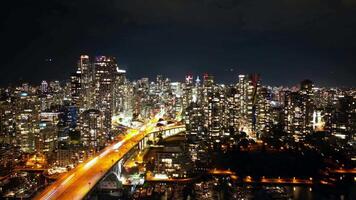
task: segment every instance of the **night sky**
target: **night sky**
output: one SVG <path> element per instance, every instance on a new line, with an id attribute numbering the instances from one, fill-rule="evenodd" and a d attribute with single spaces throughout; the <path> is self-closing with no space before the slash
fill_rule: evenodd
<path id="1" fill-rule="evenodd" d="M 77 60 L 81 54 L 98 55 L 111 55 L 116 56 L 121 67 L 127 70 L 129 78 L 154 77 L 158 74 L 162 74 L 174 80 L 183 80 L 187 73 L 198 75 L 206 72 L 214 74 L 219 82 L 236 82 L 239 73 L 261 73 L 263 83 L 273 85 L 294 85 L 306 78 L 314 80 L 317 85 L 356 87 L 356 0 L 126 0 L 30 0 L 18 1 L 14 0 L 9 3 L 2 2 L 0 9 L 1 29 L 0 33 L 1 55 L 1 71 L 0 84 L 4 85 L 26 81 L 39 84 L 41 80 L 66 80 L 75 69 Z"/>

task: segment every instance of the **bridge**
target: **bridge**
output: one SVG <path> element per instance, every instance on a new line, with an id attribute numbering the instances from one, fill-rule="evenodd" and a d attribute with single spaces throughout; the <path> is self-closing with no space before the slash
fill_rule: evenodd
<path id="1" fill-rule="evenodd" d="M 151 120 L 139 129 L 128 129 L 124 139 L 109 146 L 102 150 L 97 156 L 81 164 L 47 187 L 44 191 L 37 195 L 34 199 L 48 200 L 51 199 L 68 199 L 75 200 L 84 199 L 90 191 L 94 189 L 102 180 L 107 178 L 112 179 L 120 179 L 121 173 L 122 165 L 130 152 L 133 148 L 143 149 L 148 145 L 147 141 L 155 142 L 155 138 L 160 135 L 164 138 L 177 134 L 185 130 L 185 126 L 177 124 L 169 124 L 165 126 L 157 127 L 158 118 L 156 118 Z M 105 188 L 107 186 L 101 185 Z"/>

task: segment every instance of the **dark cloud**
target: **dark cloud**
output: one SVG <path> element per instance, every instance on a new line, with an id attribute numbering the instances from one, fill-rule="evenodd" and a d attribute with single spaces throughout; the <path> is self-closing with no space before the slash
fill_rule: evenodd
<path id="1" fill-rule="evenodd" d="M 86 0 L 71 1 L 67 0 L 46 0 L 28 1 L 13 1 L 2 5 L 0 14 L 1 24 L 0 40 L 2 45 L 1 60 L 2 74 L 0 84 L 7 84 L 21 79 L 38 82 L 42 79 L 65 79 L 74 69 L 77 57 L 82 53 L 95 54 L 111 54 L 117 56 L 121 65 L 127 69 L 131 78 L 136 78 L 158 74 L 165 74 L 176 80 L 182 79 L 185 73 L 194 73 L 213 72 L 220 81 L 235 81 L 238 73 L 259 72 L 268 84 L 292 84 L 304 78 L 311 78 L 324 85 L 343 85 L 354 86 L 356 82 L 352 75 L 356 73 L 355 64 L 356 40 L 354 36 L 356 32 L 356 3 L 352 0 L 219 0 L 119 0 L 106 0 L 102 1 Z M 45 62 L 48 57 L 53 58 L 53 62 Z M 229 70 L 233 68 L 234 74 Z"/>

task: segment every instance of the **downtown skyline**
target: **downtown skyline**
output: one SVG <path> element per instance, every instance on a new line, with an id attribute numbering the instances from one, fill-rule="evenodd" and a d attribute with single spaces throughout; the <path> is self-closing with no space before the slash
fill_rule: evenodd
<path id="1" fill-rule="evenodd" d="M 303 200 L 326 199 L 356 199 L 356 0 L 101 0 L 21 0 L 4 2 L 0 9 L 0 199 L 67 200 L 115 200 L 119 199 L 138 200 L 152 199 L 199 200 L 284 199 Z"/>
<path id="2" fill-rule="evenodd" d="M 122 69 L 115 57 L 79 55 L 75 69 L 65 83 L 43 80 L 40 85 L 25 83 L 17 86 L 0 88 L 0 128 L 1 166 L 0 195 L 6 198 L 51 199 L 78 199 L 93 198 L 106 199 L 113 196 L 134 199 L 138 196 L 160 196 L 164 195 L 193 196 L 197 193 L 200 199 L 204 199 L 205 188 L 199 186 L 201 181 L 214 185 L 237 185 L 246 183 L 281 184 L 283 189 L 265 186 L 261 191 L 275 192 L 279 196 L 289 196 L 297 199 L 302 194 L 320 195 L 312 189 L 324 184 L 333 189 L 344 183 L 347 187 L 340 195 L 353 196 L 347 190 L 355 181 L 354 153 L 356 116 L 355 89 L 318 87 L 312 80 L 304 79 L 295 87 L 272 87 L 265 84 L 259 74 L 239 74 L 233 84 L 220 84 L 212 73 L 201 76 L 186 75 L 184 79 L 177 82 L 159 74 L 152 80 L 146 78 L 130 81 L 126 76 L 127 71 Z M 139 194 L 147 182 L 152 191 L 160 181 L 189 182 L 183 188 L 196 191 L 188 193 L 178 190 L 172 194 L 161 192 Z M 249 188 L 229 189 L 222 194 L 212 187 L 207 190 L 208 199 L 214 199 L 214 196 L 237 195 L 245 197 L 259 195 L 250 193 Z M 130 192 L 120 185 L 139 187 Z M 198 179 L 205 176 L 216 177 L 215 181 Z M 266 161 L 273 164 L 268 167 L 258 167 Z M 230 176 L 231 181 L 221 183 L 225 178 L 218 176 Z M 25 182 L 15 187 L 19 178 Z M 327 196 L 333 195 L 337 191 L 329 190 Z M 288 189 L 290 183 L 294 187 Z"/>

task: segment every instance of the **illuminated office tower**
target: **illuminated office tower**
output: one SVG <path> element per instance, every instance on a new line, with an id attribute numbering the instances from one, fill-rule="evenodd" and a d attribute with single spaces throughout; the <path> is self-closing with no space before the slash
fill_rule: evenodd
<path id="1" fill-rule="evenodd" d="M 163 75 L 157 75 L 156 79 L 155 88 L 154 86 L 155 90 L 155 94 L 160 95 L 158 94 L 162 94 L 164 99 L 165 98 L 167 97 L 165 97 L 168 93 L 169 95 L 170 85 L 170 79 L 162 76 Z"/>
<path id="2" fill-rule="evenodd" d="M 271 114 L 271 107 L 269 94 L 270 96 L 268 89 L 265 87 L 259 87 L 258 90 L 258 96 L 256 108 L 256 136 L 258 137 L 263 133 L 268 133 L 270 132 Z"/>
<path id="3" fill-rule="evenodd" d="M 80 125 L 81 137 L 81 141 L 84 147 L 94 151 L 94 152 L 100 149 L 100 147 L 104 147 L 104 144 L 100 142 L 105 141 L 101 139 L 104 135 L 104 117 L 101 111 L 92 109 L 90 109 L 83 112 L 80 117 Z"/>
<path id="4" fill-rule="evenodd" d="M 128 96 L 128 86 L 126 78 L 126 71 L 121 69 L 117 69 L 117 71 L 116 80 L 114 81 L 113 96 L 113 114 L 117 115 L 118 114 L 127 111 L 124 109 L 128 108 L 127 104 L 128 104 L 127 100 L 129 99 Z"/>
<path id="5" fill-rule="evenodd" d="M 313 98 L 313 82 L 309 80 L 303 80 L 300 85 L 300 90 L 299 92 L 301 96 L 302 100 L 303 123 L 303 133 L 308 134 L 310 134 L 313 130 L 313 115 L 315 107 L 314 105 Z"/>
<path id="6" fill-rule="evenodd" d="M 203 110 L 202 106 L 196 103 L 197 102 L 192 102 L 185 110 L 185 115 L 186 133 L 188 140 L 193 141 L 199 141 L 204 139 L 204 121 Z"/>
<path id="7" fill-rule="evenodd" d="M 213 145 L 219 145 L 223 132 L 223 126 L 222 121 L 223 123 L 224 105 L 224 94 L 220 92 L 218 87 L 214 85 L 214 81 L 213 76 L 205 75 L 203 85 L 203 100 L 204 126 L 207 130 L 207 137 L 209 142 Z"/>
<path id="8" fill-rule="evenodd" d="M 356 97 L 351 96 L 347 95 L 340 95 L 337 99 L 336 104 L 333 111 L 331 115 L 332 120 L 331 131 L 332 129 L 332 134 L 342 139 L 344 139 L 350 142 L 355 142 L 356 140 Z"/>
<path id="9" fill-rule="evenodd" d="M 50 105 L 59 105 L 63 104 L 64 95 L 63 90 L 63 89 L 60 84 L 59 81 L 51 81 L 49 84 L 50 91 L 52 100 L 51 101 Z"/>
<path id="10" fill-rule="evenodd" d="M 335 109 L 334 109 L 337 102 L 336 98 L 337 94 L 337 90 L 336 89 L 326 88 L 314 88 L 314 93 L 313 100 L 315 107 L 313 114 L 313 131 L 325 131 L 329 133 L 333 132 L 332 131 L 332 113 L 334 113 Z"/>
<path id="11" fill-rule="evenodd" d="M 231 135 L 232 134 L 238 132 L 239 125 L 238 124 L 238 120 L 239 120 L 237 104 L 238 100 L 238 93 L 236 87 L 232 86 L 227 86 L 227 88 L 225 90 L 225 97 L 226 97 L 224 113 L 224 120 L 225 118 L 224 125 L 225 131 Z"/>
<path id="12" fill-rule="evenodd" d="M 41 83 L 41 93 L 44 94 L 48 92 L 48 85 L 47 81 L 43 80 Z"/>
<path id="13" fill-rule="evenodd" d="M 149 88 L 149 82 L 148 78 L 143 78 L 133 83 L 132 87 L 133 99 L 132 104 L 133 110 L 133 114 L 134 118 L 137 118 L 141 116 L 142 112 L 143 109 L 144 111 L 144 107 L 143 102 L 146 97 L 147 99 Z"/>
<path id="14" fill-rule="evenodd" d="M 80 96 L 81 88 L 80 81 L 80 77 L 79 75 L 75 73 L 76 74 L 72 74 L 70 78 L 70 91 L 71 101 L 73 105 L 79 106 L 80 104 Z"/>
<path id="15" fill-rule="evenodd" d="M 71 105 L 70 106 L 68 102 L 66 105 L 60 107 L 59 110 L 58 120 L 57 127 L 58 132 L 57 145 L 57 158 L 59 166 L 66 166 L 71 164 L 75 164 L 79 161 L 79 156 L 81 152 L 78 143 L 80 141 L 74 142 L 73 137 L 75 134 L 78 138 L 79 134 L 77 129 L 78 121 L 78 107 Z"/>
<path id="16" fill-rule="evenodd" d="M 104 119 L 104 123 L 105 135 L 109 136 L 111 128 L 111 121 L 113 109 L 113 96 L 114 86 L 118 73 L 118 66 L 114 57 L 103 56 L 99 56 L 95 58 L 94 66 L 95 74 L 95 107 L 103 113 Z"/>
<path id="17" fill-rule="evenodd" d="M 165 84 L 165 80 L 163 76 L 161 75 L 157 75 L 156 78 L 155 88 L 155 92 L 156 94 L 161 92 L 159 91 L 163 91 L 163 89 Z"/>
<path id="18" fill-rule="evenodd" d="M 237 101 L 236 103 L 237 111 L 236 115 L 238 116 L 238 120 L 237 124 L 238 128 L 239 131 L 250 132 L 251 132 L 251 125 L 249 120 L 247 116 L 248 110 L 248 85 L 249 87 L 248 81 L 248 77 L 245 75 L 239 75 L 239 79 L 237 85 L 236 84 L 237 92 Z"/>
<path id="19" fill-rule="evenodd" d="M 93 97 L 93 68 L 90 61 L 89 56 L 85 55 L 81 55 L 77 65 L 77 69 L 75 73 L 71 75 L 71 92 L 72 100 L 73 104 L 84 110 L 85 109 L 90 108 L 93 104 L 94 102 L 92 101 Z"/>
<path id="20" fill-rule="evenodd" d="M 77 65 L 77 69 L 76 74 L 78 74 L 80 75 L 81 83 L 82 87 L 80 87 L 84 90 L 86 87 L 87 89 L 86 84 L 88 84 L 90 81 L 91 76 L 90 78 L 92 72 L 92 68 L 89 56 L 87 55 L 81 55 Z"/>
<path id="21" fill-rule="evenodd" d="M 44 153 L 47 157 L 48 158 L 53 158 L 54 155 L 55 157 L 54 151 L 56 150 L 58 139 L 58 133 L 57 124 L 59 121 L 59 114 L 61 113 L 54 111 L 50 111 L 52 112 L 41 112 L 40 115 L 40 122 L 39 127 L 40 129 L 39 136 L 36 141 L 36 151 Z"/>
<path id="22" fill-rule="evenodd" d="M 303 109 L 303 104 L 302 99 L 299 93 L 300 92 L 286 92 L 285 94 L 286 96 L 284 106 L 285 104 L 284 113 L 285 118 L 284 116 L 285 131 L 293 135 L 293 137 L 297 140 L 301 139 L 301 138 L 303 134 L 304 114 Z"/>
<path id="23" fill-rule="evenodd" d="M 260 86 L 260 80 L 259 75 L 253 74 L 248 76 L 244 75 L 239 75 L 239 81 L 237 85 L 238 95 L 237 105 L 239 118 L 239 126 L 240 131 L 248 132 L 247 133 L 254 138 L 257 131 L 257 123 L 258 97 L 258 93 Z"/>
<path id="24" fill-rule="evenodd" d="M 210 136 L 209 132 L 211 131 L 212 123 L 212 107 L 213 109 L 212 103 L 214 91 L 214 83 L 213 76 L 208 76 L 210 75 L 206 74 L 205 73 L 203 81 L 202 94 L 202 102 L 204 121 L 204 126 L 207 130 L 208 131 L 207 136 L 208 138 Z"/>
<path id="25" fill-rule="evenodd" d="M 308 80 L 305 80 L 301 82 L 299 91 L 293 92 L 286 92 L 285 105 L 285 121 L 284 119 L 285 125 L 285 130 L 293 135 L 297 140 L 305 138 L 305 134 L 310 134 L 313 130 L 313 120 L 315 120 L 315 116 L 313 117 L 315 109 L 313 101 L 313 86 L 312 82 Z"/>
<path id="26" fill-rule="evenodd" d="M 32 95 L 21 95 L 17 101 L 16 116 L 16 129 L 18 137 L 17 136 L 18 143 L 21 149 L 26 152 L 33 152 L 35 149 L 35 139 L 39 132 L 39 113 L 40 105 L 36 96 Z"/>
<path id="27" fill-rule="evenodd" d="M 182 101 L 183 105 L 183 108 L 187 108 L 193 100 L 193 76 L 189 75 L 188 74 L 185 78 L 185 80 L 183 88 L 183 97 Z"/>
<path id="28" fill-rule="evenodd" d="M 88 109 L 93 106 L 93 94 L 94 96 L 93 89 L 94 85 L 93 78 L 93 68 L 88 55 L 81 55 L 78 64 L 77 74 L 79 75 L 80 81 L 80 86 L 81 92 L 80 92 L 82 100 L 81 101 L 81 107 L 84 111 L 84 109 Z"/>
<path id="29" fill-rule="evenodd" d="M 203 110 L 202 106 L 196 103 L 197 102 L 192 102 L 186 109 L 185 114 L 185 118 L 186 132 L 187 144 L 192 161 L 195 162 L 201 159 L 202 158 L 201 153 L 205 153 L 203 149 L 204 149 L 205 145 L 203 145 L 204 142 L 208 142 L 206 140 L 206 130 L 204 127 L 204 121 Z"/>
<path id="30" fill-rule="evenodd" d="M 41 152 L 48 157 L 50 157 L 52 156 L 57 144 L 58 138 L 58 134 L 56 125 L 51 122 L 47 121 L 41 121 L 39 125 L 39 129 L 40 129 L 38 136 L 36 139 L 36 148 L 37 152 Z"/>
<path id="31" fill-rule="evenodd" d="M 72 131 L 73 130 L 77 127 L 78 123 L 78 117 L 79 113 L 78 108 L 77 106 L 68 105 L 64 105 L 59 108 L 58 123 L 58 125 L 63 127 L 64 131 L 59 131 L 59 140 L 67 140 L 68 138 L 68 130 Z"/>
<path id="32" fill-rule="evenodd" d="M 182 83 L 178 82 L 172 82 L 171 84 L 170 82 L 170 86 L 172 97 L 171 101 L 172 105 L 172 113 L 175 114 L 175 117 L 180 117 L 184 115 L 183 110 L 184 106 L 183 108 L 183 90 L 182 86 L 183 87 Z"/>
<path id="33" fill-rule="evenodd" d="M 126 81 L 125 84 L 120 86 L 120 90 L 119 94 L 122 96 L 119 96 L 120 100 L 118 107 L 117 112 L 120 113 L 124 114 L 124 116 L 132 116 L 134 109 L 134 97 L 133 86 L 130 82 Z"/>
<path id="34" fill-rule="evenodd" d="M 244 75 L 239 75 L 239 80 L 237 84 L 238 96 L 238 103 L 239 113 L 238 113 L 240 118 L 244 118 L 244 117 L 247 113 L 247 96 L 248 84 L 247 77 Z"/>
<path id="35" fill-rule="evenodd" d="M 0 141 L 3 143 L 11 144 L 15 145 L 17 143 L 16 140 L 16 122 L 15 118 L 16 112 L 15 114 L 14 106 L 15 106 L 11 100 L 11 98 L 7 98 L 3 100 L 5 101 L 0 100 Z"/>
<path id="36" fill-rule="evenodd" d="M 220 143 L 224 133 L 223 128 L 224 130 L 224 112 L 225 100 L 225 96 L 221 91 L 218 91 L 214 92 L 213 98 L 211 102 L 212 106 L 211 127 L 210 126 L 208 132 L 212 138 L 214 143 Z"/>

